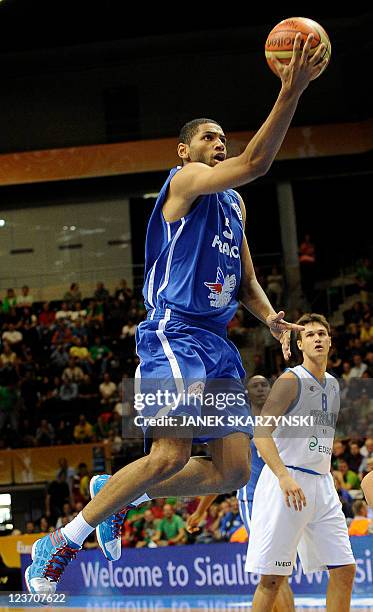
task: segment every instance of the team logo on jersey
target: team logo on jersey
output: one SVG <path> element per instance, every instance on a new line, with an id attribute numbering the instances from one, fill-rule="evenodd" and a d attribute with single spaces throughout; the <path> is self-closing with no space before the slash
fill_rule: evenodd
<path id="1" fill-rule="evenodd" d="M 210 306 L 217 308 L 226 306 L 232 298 L 232 293 L 236 286 L 236 277 L 234 274 L 230 275 L 229 274 L 224 277 L 222 270 L 218 267 L 217 272 L 216 282 L 204 282 L 204 285 L 210 290 L 210 294 L 208 295 L 208 299 L 210 299 Z"/>
<path id="2" fill-rule="evenodd" d="M 311 385 L 309 388 L 310 391 L 312 392 L 316 390 L 316 387 Z"/>

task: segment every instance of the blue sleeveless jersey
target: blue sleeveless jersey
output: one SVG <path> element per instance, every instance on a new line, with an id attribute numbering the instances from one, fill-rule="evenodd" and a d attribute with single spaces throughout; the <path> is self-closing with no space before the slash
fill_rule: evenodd
<path id="1" fill-rule="evenodd" d="M 199 197 L 191 211 L 178 221 L 169 223 L 164 220 L 162 210 L 172 178 L 182 167 L 177 167 L 172 169 L 158 197 L 148 225 L 146 241 L 145 266 L 145 282 L 143 292 L 146 309 L 155 313 L 169 308 L 175 315 L 182 316 L 194 321 L 197 327 L 199 323 L 216 328 L 224 328 L 235 314 L 238 304 L 238 294 L 241 276 L 241 261 L 240 254 L 243 237 L 243 223 L 238 194 L 233 189 Z"/>

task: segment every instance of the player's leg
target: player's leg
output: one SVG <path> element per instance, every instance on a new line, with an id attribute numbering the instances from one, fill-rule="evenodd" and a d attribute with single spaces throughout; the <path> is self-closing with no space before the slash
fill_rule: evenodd
<path id="1" fill-rule="evenodd" d="M 273 608 L 274 605 L 277 600 L 282 584 L 288 580 L 288 576 L 276 575 L 262 575 L 255 592 L 252 604 L 252 612 L 270 612 Z"/>
<path id="2" fill-rule="evenodd" d="M 156 486 L 157 483 L 168 479 L 184 468 L 190 457 L 191 439 L 162 438 L 154 441 L 149 454 L 124 467 L 113 475 L 93 499 L 83 509 L 83 517 L 88 524 L 95 527 L 108 516 L 116 512 Z M 174 495 L 179 494 L 175 491 Z"/>
<path id="3" fill-rule="evenodd" d="M 294 596 L 289 584 L 288 580 L 284 580 L 281 584 L 276 596 L 274 605 L 273 612 L 295 612 Z M 245 526 L 245 528 L 249 536 L 251 529 L 251 523 L 252 501 L 247 501 L 239 500 L 239 509 L 241 518 Z"/>
<path id="4" fill-rule="evenodd" d="M 150 498 L 167 497 L 171 495 L 187 496 L 229 492 L 241 487 L 249 480 L 250 464 L 250 444 L 249 438 L 246 434 L 237 432 L 218 440 L 209 441 L 209 447 L 211 454 L 211 458 L 199 457 L 192 457 L 181 471 L 170 478 L 157 483 L 145 491 Z"/>
<path id="5" fill-rule="evenodd" d="M 327 612 L 348 612 L 350 609 L 351 597 L 355 574 L 356 568 L 355 564 L 350 564 L 339 567 L 329 568 L 330 575 L 326 600 L 326 606 Z"/>
<path id="6" fill-rule="evenodd" d="M 191 439 L 172 439 L 166 438 L 158 440 L 150 454 L 124 467 L 111 477 L 77 517 L 72 520 L 67 526 L 36 541 L 32 550 L 32 558 L 33 562 L 26 570 L 25 577 L 28 590 L 33 593 L 54 593 L 58 582 L 66 566 L 77 554 L 86 538 L 94 529 L 97 525 L 102 524 L 107 517 L 112 517 L 122 508 L 141 495 L 158 480 L 166 478 L 183 468 L 190 456 Z"/>
<path id="7" fill-rule="evenodd" d="M 292 590 L 290 586 L 287 577 L 286 580 L 283 580 L 277 593 L 273 609 L 273 612 L 295 612 L 294 596 Z"/>
<path id="8" fill-rule="evenodd" d="M 363 479 L 361 483 L 361 487 L 363 491 L 368 504 L 372 507 L 373 507 L 373 472 L 369 472 Z"/>

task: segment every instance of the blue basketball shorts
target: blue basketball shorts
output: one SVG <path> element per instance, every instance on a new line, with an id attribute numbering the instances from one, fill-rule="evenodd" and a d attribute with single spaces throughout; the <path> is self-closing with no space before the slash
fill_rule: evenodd
<path id="1" fill-rule="evenodd" d="M 193 435 L 185 434 L 196 442 L 204 442 L 225 437 L 236 432 L 242 432 L 252 437 L 251 419 L 243 381 L 245 373 L 239 352 L 235 346 L 226 336 L 176 316 L 168 309 L 144 321 L 138 326 L 136 338 L 137 344 L 137 351 L 140 361 L 135 377 L 135 424 L 141 427 L 146 439 L 152 437 L 152 430 L 156 427 L 160 438 L 159 428 L 173 426 L 172 419 L 178 417 L 178 423 L 193 428 Z"/>

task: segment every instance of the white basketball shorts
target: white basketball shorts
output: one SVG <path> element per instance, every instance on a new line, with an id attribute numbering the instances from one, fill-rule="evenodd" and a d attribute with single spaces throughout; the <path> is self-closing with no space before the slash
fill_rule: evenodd
<path id="1" fill-rule="evenodd" d="M 326 569 L 330 566 L 346 565 L 355 563 L 350 543 L 346 522 L 331 474 L 315 475 L 288 468 L 290 474 L 298 483 L 305 494 L 307 505 L 300 511 L 286 505 L 285 499 L 277 478 L 266 464 L 258 480 L 254 495 L 249 539 L 245 571 L 266 575 L 291 575 L 298 553 L 304 572 L 308 573 Z"/>

